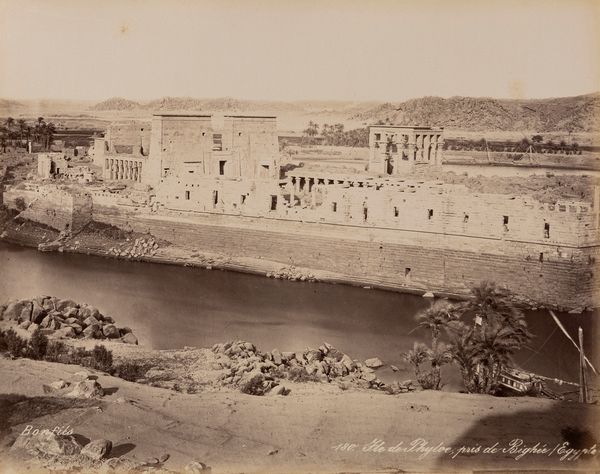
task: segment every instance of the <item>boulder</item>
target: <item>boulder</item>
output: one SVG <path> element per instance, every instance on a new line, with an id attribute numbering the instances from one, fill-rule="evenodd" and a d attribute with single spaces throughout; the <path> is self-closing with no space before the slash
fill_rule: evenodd
<path id="1" fill-rule="evenodd" d="M 81 449 L 81 454 L 93 460 L 100 460 L 108 457 L 112 449 L 112 441 L 105 439 L 97 439 L 90 442 Z"/>
<path id="2" fill-rule="evenodd" d="M 83 326 L 85 327 L 95 325 L 99 327 L 99 321 L 93 316 L 89 316 L 83 320 Z"/>
<path id="3" fill-rule="evenodd" d="M 32 333 L 39 328 L 39 325 L 35 323 L 31 323 L 27 329 L 27 331 Z"/>
<path id="4" fill-rule="evenodd" d="M 102 331 L 105 337 L 114 339 L 119 338 L 119 330 L 112 324 L 106 324 L 102 329 Z"/>
<path id="5" fill-rule="evenodd" d="M 427 292 L 422 295 L 423 298 L 433 298 L 436 296 L 431 292 Z"/>
<path id="6" fill-rule="evenodd" d="M 291 390 L 282 385 L 280 385 L 276 387 L 271 391 L 276 395 L 287 396 L 291 391 Z"/>
<path id="7" fill-rule="evenodd" d="M 54 389 L 59 390 L 66 388 L 69 384 L 69 383 L 64 380 L 60 379 L 60 380 L 50 383 L 49 386 Z"/>
<path id="8" fill-rule="evenodd" d="M 56 302 L 56 309 L 64 313 L 72 309 L 76 309 L 80 306 L 79 305 L 73 301 L 68 299 L 61 299 Z"/>
<path id="9" fill-rule="evenodd" d="M 79 317 L 79 309 L 77 308 L 70 308 L 65 312 L 63 313 L 66 318 L 78 318 L 79 321 L 78 315 Z"/>
<path id="10" fill-rule="evenodd" d="M 89 317 L 94 317 L 97 321 L 100 317 L 100 313 L 98 309 L 93 306 L 84 306 L 79 308 L 79 314 L 85 319 Z"/>
<path id="11" fill-rule="evenodd" d="M 279 350 L 278 349 L 274 349 L 271 351 L 272 359 L 274 364 L 279 365 L 282 363 L 282 356 Z"/>
<path id="12" fill-rule="evenodd" d="M 33 304 L 29 304 L 24 307 L 23 308 L 20 315 L 18 319 L 22 321 L 29 320 L 31 319 L 32 305 Z"/>
<path id="13" fill-rule="evenodd" d="M 370 368 L 374 368 L 372 369 L 378 368 L 384 365 L 382 361 L 379 358 L 375 357 L 376 358 L 372 358 L 365 360 L 365 365 Z"/>
<path id="14" fill-rule="evenodd" d="M 75 381 L 79 381 L 92 380 L 93 375 L 88 372 L 83 370 L 84 371 L 80 371 L 76 372 L 72 375 L 72 379 Z"/>
<path id="15" fill-rule="evenodd" d="M 363 373 L 361 377 L 364 380 L 368 382 L 374 382 L 377 378 L 375 374 L 373 373 Z"/>
<path id="16" fill-rule="evenodd" d="M 100 325 L 98 324 L 91 324 L 93 325 L 88 325 L 83 331 L 84 336 L 87 338 L 96 338 L 101 332 Z"/>
<path id="17" fill-rule="evenodd" d="M 45 316 L 43 320 L 39 323 L 41 328 L 47 328 L 50 322 L 51 318 L 48 314 L 47 316 Z"/>
<path id="18" fill-rule="evenodd" d="M 305 356 L 308 362 L 315 360 L 319 361 L 323 360 L 323 354 L 320 350 L 312 349 L 307 351 Z"/>
<path id="19" fill-rule="evenodd" d="M 78 324 L 79 322 L 79 320 L 75 317 L 67 317 L 64 322 L 67 324 Z"/>
<path id="20" fill-rule="evenodd" d="M 47 429 L 44 429 L 35 434 L 22 433 L 15 441 L 11 448 L 11 452 L 20 449 L 30 451 L 38 451 L 45 454 L 54 456 L 61 455 L 73 455 L 77 454 L 81 451 L 81 447 L 74 437 L 70 436 L 60 436 Z"/>
<path id="21" fill-rule="evenodd" d="M 41 305 L 43 309 L 47 311 L 48 312 L 55 311 L 56 309 L 55 304 L 57 299 L 53 297 L 49 297 L 51 298 L 44 299 Z"/>
<path id="22" fill-rule="evenodd" d="M 59 337 L 68 338 L 72 338 L 76 336 L 76 333 L 74 329 L 70 326 L 66 326 L 59 329 L 56 333 Z"/>
<path id="23" fill-rule="evenodd" d="M 25 319 L 29 319 L 30 313 L 31 303 L 24 301 L 18 301 L 16 302 L 9 303 L 3 313 L 3 319 L 8 320 L 16 320 L 23 315 L 26 308 L 29 308 L 29 313 Z"/>
<path id="24" fill-rule="evenodd" d="M 19 324 L 19 327 L 24 329 L 28 329 L 28 328 L 31 324 L 32 323 L 28 320 L 25 320 Z"/>
<path id="25" fill-rule="evenodd" d="M 131 332 L 127 333 L 121 338 L 122 343 L 123 342 L 129 344 L 133 344 L 137 345 L 138 344 L 138 340 L 136 336 Z"/>
<path id="26" fill-rule="evenodd" d="M 124 328 L 119 328 L 119 332 L 121 336 L 124 336 L 125 334 L 132 333 L 132 332 L 131 328 L 127 327 L 122 327 Z M 221 346 L 219 350 L 217 351 L 222 352 L 222 345 L 219 346 Z M 213 346 L 213 351 L 215 351 L 214 347 Z"/>
<path id="27" fill-rule="evenodd" d="M 82 326 L 76 323 L 72 323 L 74 324 L 69 324 L 66 326 L 73 328 L 74 331 L 76 335 L 77 335 L 81 334 L 83 330 Z"/>
<path id="28" fill-rule="evenodd" d="M 397 372 L 399 371 L 399 368 L 398 367 L 394 365 L 390 365 L 390 369 L 391 367 L 392 371 Z"/>
<path id="29" fill-rule="evenodd" d="M 115 321 L 114 320 L 112 317 L 103 315 L 100 315 L 101 320 L 106 323 L 113 324 L 114 324 Z"/>
<path id="30" fill-rule="evenodd" d="M 211 468 L 205 464 L 201 462 L 197 461 L 191 461 L 184 467 L 183 472 L 187 474 L 196 474 L 203 473 L 207 474 L 207 473 L 211 472 Z"/>
<path id="31" fill-rule="evenodd" d="M 57 320 L 53 318 L 52 317 L 47 327 L 48 329 L 52 330 L 56 330 L 60 329 L 61 325 L 61 323 Z"/>
<path id="32" fill-rule="evenodd" d="M 31 314 L 31 321 L 37 324 L 40 324 L 47 314 L 46 312 L 36 300 L 34 300 L 33 303 Z"/>
<path id="33" fill-rule="evenodd" d="M 355 362 L 347 355 L 345 353 L 340 362 L 345 366 L 348 371 L 352 371 L 356 366 Z"/>
<path id="34" fill-rule="evenodd" d="M 64 395 L 67 397 L 74 398 L 98 398 L 104 396 L 104 391 L 100 384 L 96 380 L 89 379 L 74 383 L 72 387 L 72 391 Z"/>

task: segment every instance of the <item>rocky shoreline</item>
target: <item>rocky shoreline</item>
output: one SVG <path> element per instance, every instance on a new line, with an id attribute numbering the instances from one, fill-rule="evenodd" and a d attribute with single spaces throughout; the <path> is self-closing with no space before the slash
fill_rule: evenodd
<path id="1" fill-rule="evenodd" d="M 40 296 L 29 299 L 13 300 L 0 305 L 0 320 L 13 321 L 20 328 L 32 333 L 39 329 L 58 338 L 105 339 L 117 340 L 130 344 L 138 344 L 138 340 L 129 327 L 118 328 L 111 316 L 103 315 L 96 307 L 86 304 L 80 304 L 68 299 L 61 299 L 50 296 Z"/>

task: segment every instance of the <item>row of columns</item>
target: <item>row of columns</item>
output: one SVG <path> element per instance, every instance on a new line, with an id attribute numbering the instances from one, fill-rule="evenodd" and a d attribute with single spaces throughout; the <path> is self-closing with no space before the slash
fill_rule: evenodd
<path id="1" fill-rule="evenodd" d="M 109 171 L 109 178 L 112 180 L 126 180 L 138 182 L 141 182 L 142 178 L 142 163 L 134 160 L 120 159 L 107 159 L 107 167 Z"/>

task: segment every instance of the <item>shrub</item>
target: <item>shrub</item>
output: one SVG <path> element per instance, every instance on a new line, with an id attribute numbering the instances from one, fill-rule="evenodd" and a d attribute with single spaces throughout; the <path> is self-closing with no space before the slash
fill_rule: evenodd
<path id="1" fill-rule="evenodd" d="M 304 367 L 291 367 L 287 372 L 287 378 L 292 381 L 297 382 L 316 382 L 320 380 L 316 374 L 309 374 Z"/>
<path id="2" fill-rule="evenodd" d="M 13 329 L 10 329 L 3 333 L 3 345 L 11 356 L 15 358 L 23 356 L 27 347 L 27 342 L 24 338 L 19 337 Z"/>
<path id="3" fill-rule="evenodd" d="M 23 211 L 25 210 L 27 206 L 26 205 L 23 197 L 17 197 L 15 200 L 15 206 L 18 211 Z"/>
<path id="4" fill-rule="evenodd" d="M 261 374 L 257 374 L 245 383 L 244 383 L 240 389 L 242 393 L 258 396 L 264 395 L 267 390 L 264 383 L 266 378 Z"/>
<path id="5" fill-rule="evenodd" d="M 44 359 L 51 362 L 62 362 L 69 363 L 70 359 L 69 355 L 69 351 L 65 344 L 59 341 L 51 341 L 48 345 Z"/>
<path id="6" fill-rule="evenodd" d="M 41 360 L 45 358 L 47 352 L 48 346 L 48 338 L 38 329 L 36 329 L 31 336 L 27 350 L 27 357 L 36 360 Z"/>
<path id="7" fill-rule="evenodd" d="M 146 363 L 141 363 L 137 361 L 126 361 L 119 364 L 113 368 L 112 375 L 122 378 L 122 379 L 134 382 L 140 379 L 145 377 L 146 373 L 149 369 L 150 365 Z"/>
<path id="8" fill-rule="evenodd" d="M 96 345 L 91 352 L 91 367 L 95 369 L 107 372 L 111 372 L 113 360 L 112 352 L 108 350 L 102 345 Z"/>

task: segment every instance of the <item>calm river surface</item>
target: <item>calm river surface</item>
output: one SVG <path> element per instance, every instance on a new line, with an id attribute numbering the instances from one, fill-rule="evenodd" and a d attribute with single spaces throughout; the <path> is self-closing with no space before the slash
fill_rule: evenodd
<path id="1" fill-rule="evenodd" d="M 415 327 L 414 314 L 431 304 L 429 300 L 418 296 L 339 285 L 279 281 L 248 274 L 126 261 L 75 254 L 46 253 L 0 242 L 0 301 L 46 294 L 92 304 L 104 313 L 114 317 L 118 326 L 131 326 L 142 344 L 160 349 L 188 346 L 209 347 L 215 343 L 235 339 L 251 340 L 262 350 L 278 349 L 292 351 L 318 346 L 325 340 L 355 358 L 379 357 L 388 364 L 396 364 L 403 369 L 399 376 L 406 378 L 411 376 L 399 354 L 411 348 L 416 339 L 429 342 L 429 335 L 420 329 L 410 333 Z M 536 336 L 531 349 L 524 349 L 517 357 L 517 361 L 526 369 L 548 376 L 577 380 L 578 352 L 558 329 L 546 311 L 531 311 L 527 313 L 530 327 Z M 598 331 L 598 313 L 586 313 L 582 315 L 560 315 L 568 330 L 575 338 L 578 324 L 584 328 L 587 346 L 593 342 L 597 349 Z M 599 367 L 598 356 L 592 360 Z"/>

